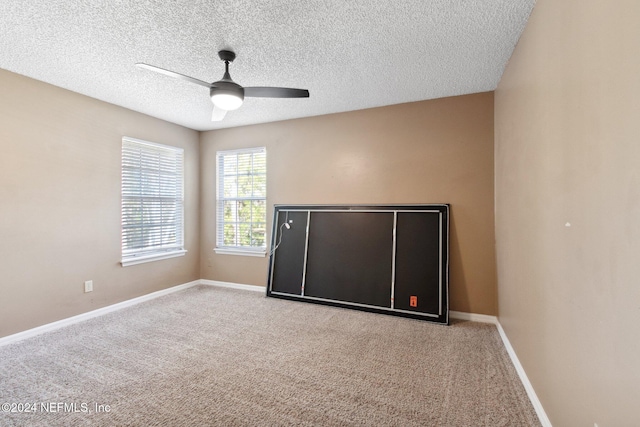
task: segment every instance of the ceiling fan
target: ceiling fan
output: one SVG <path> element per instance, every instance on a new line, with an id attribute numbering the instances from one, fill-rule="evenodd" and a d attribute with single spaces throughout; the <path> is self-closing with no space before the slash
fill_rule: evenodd
<path id="1" fill-rule="evenodd" d="M 221 80 L 211 83 L 158 67 L 142 63 L 137 63 L 136 66 L 140 68 L 149 70 L 180 79 L 210 88 L 210 96 L 214 106 L 212 117 L 212 121 L 221 121 L 225 116 L 227 112 L 239 108 L 242 104 L 245 97 L 280 98 L 309 98 L 309 91 L 305 89 L 300 89 L 276 87 L 243 87 L 233 81 L 229 73 L 229 63 L 233 61 L 237 56 L 234 52 L 227 50 L 220 50 L 218 54 L 221 60 L 225 62 L 225 73 Z"/>

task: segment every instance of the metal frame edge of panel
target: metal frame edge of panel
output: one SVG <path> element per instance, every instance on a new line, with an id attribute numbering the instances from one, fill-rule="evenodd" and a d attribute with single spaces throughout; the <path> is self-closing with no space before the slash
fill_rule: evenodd
<path id="1" fill-rule="evenodd" d="M 423 320 L 440 324 L 449 325 L 449 204 L 393 204 L 327 205 L 309 204 L 305 205 L 275 204 L 269 258 L 268 278 L 266 290 L 267 297 L 306 302 Z M 309 242 L 309 231 L 312 226 L 312 212 L 325 213 L 346 213 L 351 212 L 394 213 L 393 228 L 389 230 L 389 242 L 393 247 L 392 251 L 393 255 L 391 277 L 389 288 L 390 303 L 388 307 L 355 301 L 336 300 L 315 295 L 305 295 L 305 287 L 309 250 L 313 251 L 316 246 L 315 242 Z M 395 294 L 399 292 L 395 286 L 396 274 L 396 230 L 398 213 L 421 213 L 438 213 L 438 291 L 437 312 L 431 313 L 423 312 L 418 309 L 418 296 L 412 296 L 411 305 L 407 306 L 406 302 L 399 304 L 402 308 L 394 307 Z M 338 277 L 350 286 L 354 282 L 352 272 Z M 312 264 L 318 272 L 318 260 L 314 259 Z M 318 294 L 318 283 L 316 279 L 314 292 Z M 429 301 L 427 305 L 434 308 L 435 301 Z M 361 288 L 367 284 L 356 283 Z M 402 289 L 398 294 L 406 296 Z M 434 273 L 432 264 L 432 277 Z M 410 244 L 410 248 L 416 245 Z"/>

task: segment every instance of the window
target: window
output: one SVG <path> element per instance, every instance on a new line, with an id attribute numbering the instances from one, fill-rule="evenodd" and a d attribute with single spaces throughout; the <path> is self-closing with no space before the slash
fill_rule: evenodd
<path id="1" fill-rule="evenodd" d="M 266 149 L 263 147 L 250 149 L 229 151 L 222 151 L 217 153 L 217 253 L 264 256 L 266 248 Z"/>
<path id="2" fill-rule="evenodd" d="M 121 210 L 122 232 L 122 265 L 125 266 L 183 255 L 187 252 L 184 248 L 183 211 L 184 202 L 183 195 L 183 149 L 124 137 L 122 144 L 122 206 Z"/>

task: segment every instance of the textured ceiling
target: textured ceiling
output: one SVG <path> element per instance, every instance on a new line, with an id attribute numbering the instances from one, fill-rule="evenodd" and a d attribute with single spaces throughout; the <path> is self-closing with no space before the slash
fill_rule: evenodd
<path id="1" fill-rule="evenodd" d="M 290 119 L 493 90 L 496 86 L 533 7 L 534 0 L 208 0 L 47 0 L 0 0 L 0 67 L 20 74 L 194 129 L 205 130 Z M 144 62 L 207 81 L 220 80 L 224 67 L 216 52 L 224 48 L 235 51 L 238 57 L 231 65 L 231 77 L 242 86 L 280 86 L 310 89 L 310 99 L 273 99 L 247 98 L 241 109 L 227 113 L 223 122 L 210 122 L 212 106 L 207 88 L 134 67 L 135 62 Z"/>

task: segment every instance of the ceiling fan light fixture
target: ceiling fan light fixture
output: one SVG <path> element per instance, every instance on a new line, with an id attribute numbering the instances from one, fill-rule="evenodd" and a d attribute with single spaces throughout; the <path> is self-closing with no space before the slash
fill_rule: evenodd
<path id="1" fill-rule="evenodd" d="M 243 98 L 237 94 L 233 93 L 215 92 L 211 97 L 213 104 L 217 107 L 224 110 L 230 111 L 238 109 L 243 103 Z"/>
<path id="2" fill-rule="evenodd" d="M 237 109 L 242 105 L 244 98 L 244 89 L 234 82 L 222 80 L 214 83 L 210 90 L 210 96 L 214 105 L 219 108 L 227 111 L 231 111 Z"/>

